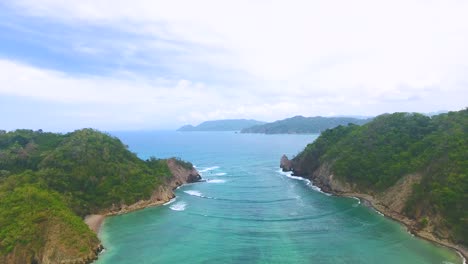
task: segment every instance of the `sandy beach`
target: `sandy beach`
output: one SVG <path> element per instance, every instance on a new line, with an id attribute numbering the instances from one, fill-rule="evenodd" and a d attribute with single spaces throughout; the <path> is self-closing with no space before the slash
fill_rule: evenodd
<path id="1" fill-rule="evenodd" d="M 84 220 L 85 222 L 89 227 L 92 230 L 97 234 L 98 234 L 102 224 L 105 218 L 105 215 L 100 215 L 94 214 L 96 215 L 90 215 L 86 216 Z"/>

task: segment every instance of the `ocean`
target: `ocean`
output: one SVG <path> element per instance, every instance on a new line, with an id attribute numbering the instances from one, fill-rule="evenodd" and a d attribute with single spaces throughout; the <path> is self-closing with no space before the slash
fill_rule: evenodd
<path id="1" fill-rule="evenodd" d="M 123 215 L 106 218 L 99 235 L 106 249 L 99 257 L 96 264 L 145 263 L 352 263 L 384 263 L 436 264 L 461 263 L 460 257 L 453 251 L 412 236 L 402 225 L 386 218 L 372 209 L 365 206 L 356 199 L 332 196 L 322 193 L 309 182 L 279 170 L 279 161 L 283 154 L 292 157 L 316 139 L 318 135 L 279 135 L 245 134 L 230 132 L 111 132 L 141 158 L 145 159 L 154 156 L 158 158 L 179 157 L 193 163 L 206 181 L 182 186 L 176 190 L 176 198 L 165 205 L 146 209 Z"/>

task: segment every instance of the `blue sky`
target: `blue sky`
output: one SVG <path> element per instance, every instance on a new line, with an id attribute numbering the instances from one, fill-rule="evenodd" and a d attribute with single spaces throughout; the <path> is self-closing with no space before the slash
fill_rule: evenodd
<path id="1" fill-rule="evenodd" d="M 252 118 L 269 121 L 297 115 L 375 115 L 387 112 L 406 111 L 429 112 L 441 110 L 457 110 L 467 107 L 468 95 L 468 2 L 455 0 L 441 1 L 410 0 L 406 1 L 298 1 L 116 1 L 104 0 L 98 1 L 19 0 L 0 2 L 0 104 L 2 129 L 28 128 L 58 131 L 68 131 L 84 127 L 92 127 L 104 130 L 173 129 L 187 123 L 196 124 L 206 120 L 230 118 Z"/>

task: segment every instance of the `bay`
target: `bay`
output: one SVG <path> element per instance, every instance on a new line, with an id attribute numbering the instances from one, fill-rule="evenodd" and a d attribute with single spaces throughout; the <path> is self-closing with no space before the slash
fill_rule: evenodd
<path id="1" fill-rule="evenodd" d="M 144 263 L 382 263 L 461 263 L 460 257 L 453 251 L 414 237 L 406 232 L 403 226 L 382 216 L 373 210 L 361 204 L 356 199 L 330 196 L 318 191 L 304 180 L 293 178 L 279 170 L 279 161 L 282 154 L 293 156 L 319 135 L 278 135 L 240 134 L 232 132 L 112 132 L 142 158 L 153 156 L 160 158 L 177 157 L 193 162 L 206 181 L 183 186 L 176 190 L 176 199 L 163 206 L 149 208 L 135 212 L 106 219 L 99 235 L 106 249 L 99 257 L 97 264 Z"/>

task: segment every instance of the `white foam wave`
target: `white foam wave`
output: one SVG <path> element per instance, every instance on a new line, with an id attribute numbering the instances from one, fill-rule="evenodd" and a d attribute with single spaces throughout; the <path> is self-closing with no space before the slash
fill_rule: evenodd
<path id="1" fill-rule="evenodd" d="M 218 166 L 211 166 L 213 167 L 209 167 L 199 170 L 200 173 L 206 172 L 218 169 L 221 167 Z"/>
<path id="2" fill-rule="evenodd" d="M 218 176 L 223 176 L 227 174 L 227 173 L 222 172 L 220 173 L 216 173 L 213 175 Z"/>
<path id="3" fill-rule="evenodd" d="M 354 204 L 351 206 L 355 207 L 359 206 L 361 204 L 361 200 L 357 197 L 352 196 L 350 197 L 356 200 L 357 200 L 357 204 Z"/>
<path id="4" fill-rule="evenodd" d="M 278 172 L 283 175 L 289 177 L 287 176 L 292 176 L 293 171 L 292 173 L 292 171 L 288 171 L 286 172 L 281 169 L 279 169 Z"/>
<path id="5" fill-rule="evenodd" d="M 173 198 L 167 202 L 163 204 L 164 206 L 167 205 L 171 204 L 176 201 L 176 197 Z"/>
<path id="6" fill-rule="evenodd" d="M 170 206 L 169 208 L 175 211 L 184 211 L 187 205 L 185 202 L 181 201 L 182 202 L 178 202 Z"/>
<path id="7" fill-rule="evenodd" d="M 462 258 L 462 262 L 463 264 L 467 264 L 465 257 L 457 250 L 456 249 L 457 254 Z"/>
<path id="8" fill-rule="evenodd" d="M 203 194 L 201 192 L 194 190 L 186 190 L 188 191 L 183 191 L 186 193 L 190 195 L 199 197 L 203 197 Z"/>
<path id="9" fill-rule="evenodd" d="M 210 183 L 225 183 L 226 181 L 227 180 L 219 179 L 208 179 L 207 182 Z"/>
<path id="10" fill-rule="evenodd" d="M 319 192 L 324 194 L 328 196 L 331 196 L 331 194 L 323 192 L 318 186 L 313 185 L 313 182 L 308 179 L 301 177 L 297 176 L 293 176 L 291 171 L 287 172 L 282 171 L 282 169 L 279 169 L 278 172 L 283 175 L 289 178 L 297 180 L 303 181 L 312 189 Z"/>

